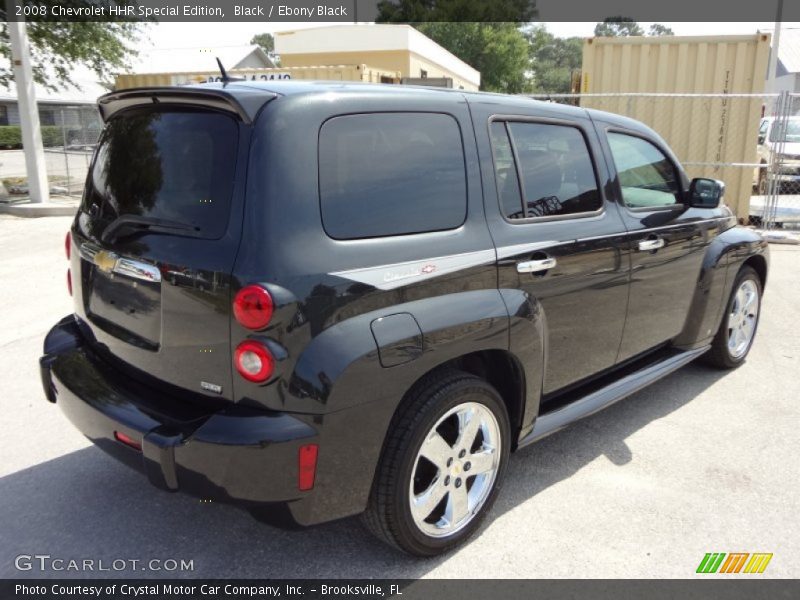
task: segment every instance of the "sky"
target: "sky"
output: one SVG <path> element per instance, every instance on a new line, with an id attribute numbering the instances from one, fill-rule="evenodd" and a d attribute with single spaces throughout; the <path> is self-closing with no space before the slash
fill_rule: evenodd
<path id="1" fill-rule="evenodd" d="M 141 50 L 152 48 L 176 48 L 199 47 L 206 45 L 222 46 L 247 44 L 254 34 L 324 26 L 322 23 L 161 23 L 150 26 L 147 35 L 140 45 Z M 750 34 L 760 30 L 772 30 L 774 26 L 773 22 L 754 23 L 703 22 L 699 23 L 683 22 L 664 22 L 663 24 L 673 29 L 676 35 L 727 35 Z M 570 22 L 568 23 L 544 23 L 548 30 L 559 37 L 577 36 L 582 37 L 592 37 L 596 22 Z M 800 28 L 800 23 L 784 23 L 783 27 Z M 641 23 L 646 30 L 650 23 Z"/>

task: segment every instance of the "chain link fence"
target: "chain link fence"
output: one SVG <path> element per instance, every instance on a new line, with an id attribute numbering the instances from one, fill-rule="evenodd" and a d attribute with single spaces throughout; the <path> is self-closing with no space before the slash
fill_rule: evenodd
<path id="1" fill-rule="evenodd" d="M 654 129 L 667 141 L 691 177 L 709 177 L 722 180 L 726 185 L 726 201 L 742 222 L 767 229 L 784 228 L 800 228 L 800 94 L 783 93 L 779 94 L 681 94 L 657 93 L 556 94 L 532 96 L 537 99 L 608 111 L 642 121 Z M 93 152 L 101 130 L 99 115 L 92 106 L 60 106 L 40 110 L 47 171 L 52 194 L 81 197 Z M 25 195 L 27 190 L 24 156 L 19 148 L 7 147 L 0 150 L 0 177 L 11 194 Z"/>
<path id="2" fill-rule="evenodd" d="M 43 104 L 39 106 L 40 132 L 44 148 L 45 164 L 51 195 L 60 196 L 81 197 L 93 152 L 103 126 L 98 113 L 94 105 L 56 106 Z M 28 195 L 27 173 L 17 113 L 15 109 L 10 116 L 6 113 L 9 124 L 0 126 L 0 180 L 11 200 L 15 197 L 24 198 Z"/>
<path id="3" fill-rule="evenodd" d="M 68 108 L 54 109 L 53 116 L 62 138 L 54 144 L 45 147 L 46 168 L 51 186 L 51 193 L 80 197 L 82 194 L 92 155 L 102 127 L 96 109 L 88 110 L 84 107 L 78 108 Z"/>
<path id="4" fill-rule="evenodd" d="M 568 104 L 611 112 L 646 123 L 663 137 L 678 157 L 690 177 L 709 177 L 724 181 L 726 185 L 726 202 L 736 213 L 741 223 L 767 228 L 800 226 L 800 116 L 800 94 L 690 94 L 654 93 L 603 93 L 599 94 L 570 94 L 536 95 L 536 99 Z"/>
<path id="5" fill-rule="evenodd" d="M 751 200 L 751 222 L 766 229 L 785 228 L 800 228 L 800 94 L 782 93 L 776 100 L 774 114 L 763 119 L 760 124 L 758 135 L 758 158 L 762 166 L 756 186 L 756 192 Z"/>

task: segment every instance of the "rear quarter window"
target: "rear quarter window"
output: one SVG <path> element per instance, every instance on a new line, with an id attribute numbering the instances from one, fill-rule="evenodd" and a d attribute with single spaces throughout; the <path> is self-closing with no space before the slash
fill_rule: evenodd
<path id="1" fill-rule="evenodd" d="M 429 232 L 457 228 L 465 222 L 467 207 L 467 190 L 464 151 L 460 128 L 456 120 L 449 115 L 434 113 L 371 113 L 335 117 L 323 123 L 319 138 L 319 191 L 323 226 L 328 235 L 337 239 L 356 239 Z"/>

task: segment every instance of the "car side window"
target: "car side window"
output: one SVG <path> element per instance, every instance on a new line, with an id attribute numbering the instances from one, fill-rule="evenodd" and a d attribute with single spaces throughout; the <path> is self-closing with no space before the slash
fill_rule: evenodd
<path id="1" fill-rule="evenodd" d="M 454 229 L 465 223 L 467 209 L 467 186 L 464 147 L 458 122 L 452 116 L 438 113 L 405 113 L 399 112 L 344 115 L 331 118 L 323 124 L 319 136 L 319 193 L 323 226 L 328 235 L 336 239 L 353 239 L 400 235 Z"/>
<path id="2" fill-rule="evenodd" d="M 608 139 L 613 160 L 618 176 L 624 203 L 630 208 L 648 208 L 674 205 L 681 202 L 679 178 L 675 167 L 662 151 L 649 141 L 635 136 L 614 132 L 608 132 Z"/>
<path id="3" fill-rule="evenodd" d="M 503 215 L 509 220 L 525 218 L 525 213 L 523 209 L 518 177 L 512 149 L 505 122 L 494 120 L 491 124 L 491 132 L 495 165 L 497 191 Z"/>
<path id="4" fill-rule="evenodd" d="M 507 219 L 559 216 L 596 212 L 602 208 L 602 199 L 598 187 L 596 175 L 586 140 L 577 127 L 544 123 L 513 121 L 493 121 L 492 128 L 496 175 L 501 206 Z"/>

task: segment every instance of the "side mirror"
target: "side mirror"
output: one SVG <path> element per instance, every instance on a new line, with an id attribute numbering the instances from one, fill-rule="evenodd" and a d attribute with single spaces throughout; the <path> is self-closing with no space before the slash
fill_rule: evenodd
<path id="1" fill-rule="evenodd" d="M 696 178 L 691 181 L 689 192 L 689 203 L 691 207 L 702 208 L 717 208 L 721 202 L 724 195 L 725 185 L 722 181 L 704 178 Z"/>

